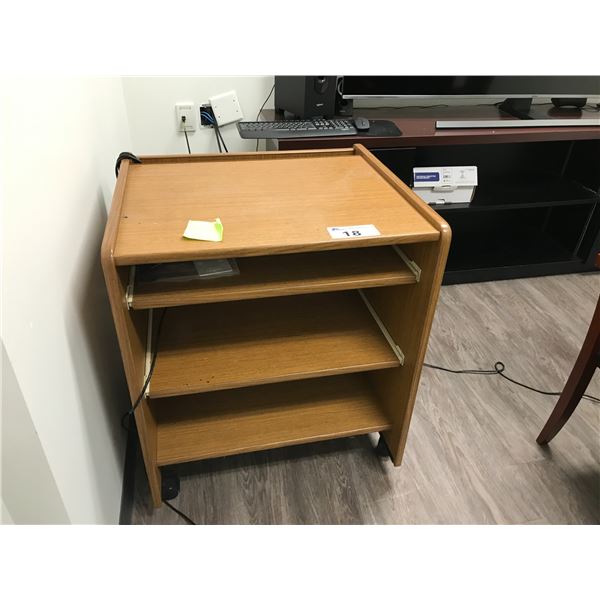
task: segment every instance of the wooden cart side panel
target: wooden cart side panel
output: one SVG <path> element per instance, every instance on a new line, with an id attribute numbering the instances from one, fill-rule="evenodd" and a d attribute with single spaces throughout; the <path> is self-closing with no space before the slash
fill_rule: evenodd
<path id="1" fill-rule="evenodd" d="M 123 269 L 119 272 L 114 262 L 113 254 L 126 183 L 129 161 L 122 161 L 120 170 L 106 227 L 101 249 L 101 260 L 114 322 L 132 404 L 135 402 L 142 388 L 144 375 L 146 351 L 147 319 L 146 311 L 133 312 L 128 310 L 126 302 L 127 269 Z M 154 504 L 159 507 L 161 500 L 160 490 L 161 486 L 160 474 L 156 462 L 156 446 L 157 432 L 156 421 L 144 400 L 136 410 L 135 418 L 143 456 L 148 476 Z"/>
<path id="2" fill-rule="evenodd" d="M 421 270 L 421 278 L 417 285 L 365 290 L 365 293 L 392 336 L 405 355 L 405 364 L 400 368 L 372 374 L 371 379 L 394 422 L 392 429 L 383 434 L 391 453 L 395 466 L 401 463 L 420 379 L 422 369 L 451 241 L 451 230 L 446 221 L 419 197 L 391 171 L 376 159 L 363 145 L 357 144 L 352 147 L 418 212 L 441 233 L 437 242 L 407 244 L 400 247 L 408 258 L 416 263 Z"/>
<path id="3" fill-rule="evenodd" d="M 117 271 L 114 261 L 113 255 L 121 212 L 128 170 L 130 162 L 127 160 L 122 163 L 106 227 L 101 250 L 101 260 L 118 338 L 129 389 L 130 395 L 134 400 L 141 389 L 143 382 L 145 359 L 146 329 L 138 329 L 143 324 L 133 321 L 132 314 L 127 309 L 125 293 L 127 282 L 127 270 Z"/>
<path id="4" fill-rule="evenodd" d="M 371 379 L 393 422 L 392 429 L 384 434 L 395 464 L 401 463 L 417 392 L 442 279 L 449 246 L 449 237 L 444 237 L 442 241 L 402 246 L 403 251 L 418 264 L 422 271 L 420 280 L 416 285 L 364 290 L 366 296 L 405 356 L 405 363 L 401 367 L 371 374 Z"/>

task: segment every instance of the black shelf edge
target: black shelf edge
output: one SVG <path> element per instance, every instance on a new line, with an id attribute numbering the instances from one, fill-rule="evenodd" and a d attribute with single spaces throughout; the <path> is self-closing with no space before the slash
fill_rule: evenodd
<path id="1" fill-rule="evenodd" d="M 452 205 L 440 205 L 430 204 L 429 206 L 437 212 L 441 214 L 445 212 L 456 211 L 483 212 L 505 210 L 515 210 L 567 206 L 588 205 L 600 203 L 600 196 L 594 198 L 546 201 L 511 204 L 501 204 L 497 205 L 491 204 L 468 204 L 464 203 Z"/>
<path id="2" fill-rule="evenodd" d="M 561 176 L 545 173 L 534 173 L 527 176 L 510 176 L 505 180 L 491 179 L 478 185 L 475 189 L 474 196 L 471 202 L 454 205 L 433 204 L 429 205 L 440 214 L 449 211 L 460 211 L 479 212 L 488 211 L 569 206 L 600 203 L 600 193 L 574 180 Z"/>
<path id="3" fill-rule="evenodd" d="M 593 266 L 587 265 L 581 260 L 540 263 L 524 265 L 454 270 L 446 270 L 443 281 L 443 285 L 450 285 L 512 279 L 530 277 L 548 276 L 575 273 L 591 272 L 597 269 Z"/>

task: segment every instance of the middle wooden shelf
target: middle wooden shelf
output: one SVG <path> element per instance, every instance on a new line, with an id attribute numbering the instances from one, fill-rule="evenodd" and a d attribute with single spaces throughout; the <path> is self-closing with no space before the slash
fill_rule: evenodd
<path id="1" fill-rule="evenodd" d="M 143 309 L 270 297 L 406 284 L 415 284 L 415 276 L 392 246 L 375 247 L 238 258 L 240 275 L 230 277 L 184 282 L 135 282 L 131 299 L 132 309 Z"/>
<path id="2" fill-rule="evenodd" d="M 324 293 L 171 308 L 167 309 L 162 326 L 156 363 L 150 387 L 150 397 L 158 398 L 285 381 L 398 367 L 400 362 L 357 290 L 333 293 Z"/>

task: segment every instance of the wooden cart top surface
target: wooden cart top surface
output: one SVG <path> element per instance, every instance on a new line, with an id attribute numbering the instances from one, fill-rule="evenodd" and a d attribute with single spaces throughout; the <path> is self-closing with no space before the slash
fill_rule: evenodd
<path id="1" fill-rule="evenodd" d="M 210 258 L 251 256 L 437 240 L 445 222 L 400 182 L 390 182 L 389 171 L 360 145 L 345 150 L 158 157 L 142 157 L 142 164 L 123 162 L 107 229 L 113 229 L 111 251 L 116 265 L 126 265 Z M 182 238 L 188 220 L 212 220 L 219 217 L 225 229 L 222 242 L 197 241 Z M 327 228 L 374 224 L 381 236 L 332 240 Z"/>

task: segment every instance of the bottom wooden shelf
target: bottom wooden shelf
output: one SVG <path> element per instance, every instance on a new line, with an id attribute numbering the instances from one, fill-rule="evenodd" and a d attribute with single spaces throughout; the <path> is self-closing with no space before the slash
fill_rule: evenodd
<path id="1" fill-rule="evenodd" d="M 157 421 L 157 462 L 159 466 L 235 454 L 389 429 L 391 424 L 369 384 L 368 375 L 360 373 L 265 385 L 172 398 L 151 400 L 151 406 Z"/>

